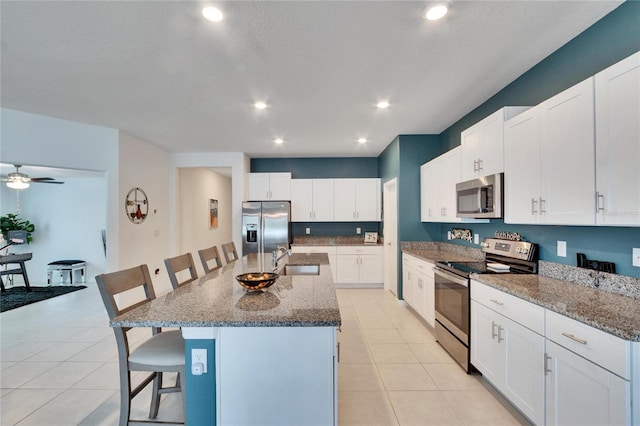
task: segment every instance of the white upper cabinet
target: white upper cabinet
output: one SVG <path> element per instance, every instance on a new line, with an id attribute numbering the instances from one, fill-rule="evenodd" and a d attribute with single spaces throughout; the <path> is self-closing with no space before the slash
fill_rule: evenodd
<path id="1" fill-rule="evenodd" d="M 594 128 L 594 93 L 593 78 L 589 78 L 540 104 L 541 112 L 541 158 L 542 162 L 540 199 L 538 207 L 545 224 L 582 224 L 587 225 L 595 223 L 595 201 L 593 186 L 595 181 Z"/>
<path id="2" fill-rule="evenodd" d="M 635 226 L 640 225 L 640 51 L 595 75 L 596 145 L 596 171 L 597 223 L 605 225 L 620 225 Z"/>
<path id="3" fill-rule="evenodd" d="M 460 180 L 460 147 L 457 147 L 428 162 L 421 166 L 421 221 L 426 222 L 461 222 L 461 218 L 456 218 L 456 205 L 455 186 Z"/>
<path id="4" fill-rule="evenodd" d="M 530 107 L 504 107 L 467 129 L 461 133 L 461 159 L 460 180 L 464 181 L 483 176 L 504 172 L 503 140 L 504 122 L 526 110 Z"/>
<path id="5" fill-rule="evenodd" d="M 291 200 L 291 173 L 249 173 L 249 201 L 279 200 Z"/>
<path id="6" fill-rule="evenodd" d="M 519 115 L 505 123 L 505 223 L 530 223 L 587 225 L 595 223 L 595 197 L 593 192 L 595 179 L 594 140 L 594 102 L 593 76 Z"/>
<path id="7" fill-rule="evenodd" d="M 293 222 L 328 222 L 334 220 L 334 179 L 293 179 L 291 182 L 291 213 Z"/>
<path id="8" fill-rule="evenodd" d="M 379 178 L 365 178 L 361 179 L 334 179 L 334 220 L 339 222 L 368 221 L 376 222 L 381 220 L 381 183 Z"/>

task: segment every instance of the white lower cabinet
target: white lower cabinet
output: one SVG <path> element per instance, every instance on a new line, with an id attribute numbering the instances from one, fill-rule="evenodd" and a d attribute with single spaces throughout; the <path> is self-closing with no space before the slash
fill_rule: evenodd
<path id="1" fill-rule="evenodd" d="M 558 425 L 624 425 L 639 424 L 639 408 L 631 401 L 637 401 L 640 388 L 640 344 L 627 341 L 476 281 L 471 280 L 471 362 L 509 401 L 535 424 Z"/>
<path id="2" fill-rule="evenodd" d="M 583 426 L 592 425 L 631 425 L 630 412 L 630 383 L 605 369 L 548 340 L 546 344 L 547 361 L 546 392 L 546 425 L 579 425 Z"/>
<path id="3" fill-rule="evenodd" d="M 433 270 L 433 263 L 418 258 L 407 254 L 403 254 L 403 299 L 422 317 L 433 327 L 435 324 L 435 290 Z"/>
<path id="4" fill-rule="evenodd" d="M 383 271 L 382 246 L 336 246 L 336 283 L 343 284 L 381 284 L 384 280 Z"/>
<path id="5" fill-rule="evenodd" d="M 544 424 L 544 337 L 473 300 L 471 306 L 472 325 L 471 332 L 471 363 L 524 414 L 532 421 L 537 424 Z"/>

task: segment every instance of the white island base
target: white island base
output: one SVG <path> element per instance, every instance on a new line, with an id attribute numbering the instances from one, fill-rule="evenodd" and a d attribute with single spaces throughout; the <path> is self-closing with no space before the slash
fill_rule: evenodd
<path id="1" fill-rule="evenodd" d="M 216 424 L 228 426 L 239 425 L 273 426 L 337 425 L 337 344 L 335 327 L 296 327 L 183 327 L 183 335 L 188 342 L 187 348 L 198 347 L 197 339 L 215 340 L 215 374 Z M 187 418 L 198 418 L 198 407 L 187 402 Z M 200 392 L 205 389 L 199 386 L 191 391 Z M 192 375 L 188 364 L 187 375 Z M 193 395 L 189 395 L 187 400 L 192 400 Z M 192 359 L 189 352 L 187 359 Z"/>

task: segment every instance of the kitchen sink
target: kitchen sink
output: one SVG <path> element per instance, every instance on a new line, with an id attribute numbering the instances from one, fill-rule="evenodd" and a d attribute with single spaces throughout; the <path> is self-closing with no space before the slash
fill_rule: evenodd
<path id="1" fill-rule="evenodd" d="M 282 270 L 281 269 L 280 275 L 290 276 L 295 275 L 319 275 L 320 268 L 320 264 L 286 264 Z"/>

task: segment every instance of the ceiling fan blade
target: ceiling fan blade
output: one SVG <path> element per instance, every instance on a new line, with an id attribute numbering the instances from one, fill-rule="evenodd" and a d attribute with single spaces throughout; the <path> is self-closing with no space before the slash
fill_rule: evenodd
<path id="1" fill-rule="evenodd" d="M 55 180 L 54 178 L 46 177 L 42 177 L 40 178 L 31 178 L 31 181 L 51 181 Z"/>
<path id="2" fill-rule="evenodd" d="M 56 181 L 51 178 L 37 178 L 33 179 L 32 177 L 31 182 L 32 183 L 39 183 L 58 184 L 64 184 L 64 182 L 62 181 Z"/>

